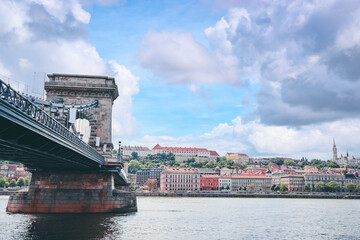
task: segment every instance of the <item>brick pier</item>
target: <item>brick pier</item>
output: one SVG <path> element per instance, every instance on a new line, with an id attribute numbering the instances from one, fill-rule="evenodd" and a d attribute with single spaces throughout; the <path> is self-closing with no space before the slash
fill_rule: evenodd
<path id="1" fill-rule="evenodd" d="M 37 171 L 33 172 L 31 181 L 28 192 L 19 192 L 9 198 L 7 209 L 8 212 L 19 213 L 95 213 L 118 212 L 132 212 L 137 211 L 136 195 L 128 191 L 119 190 L 114 188 L 114 177 L 112 173 L 96 173 L 74 172 L 57 172 Z"/>

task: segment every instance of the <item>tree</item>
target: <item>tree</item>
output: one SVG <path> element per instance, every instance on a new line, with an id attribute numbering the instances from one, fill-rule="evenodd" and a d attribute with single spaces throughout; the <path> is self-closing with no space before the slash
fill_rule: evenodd
<path id="1" fill-rule="evenodd" d="M 287 159 L 284 161 L 284 165 L 289 166 L 296 166 L 297 165 L 293 160 Z"/>
<path id="2" fill-rule="evenodd" d="M 19 187 L 25 186 L 25 181 L 23 177 L 19 177 L 18 181 L 17 182 L 17 186 L 21 186 Z"/>
<path id="3" fill-rule="evenodd" d="M 16 183 L 17 184 L 15 179 L 12 179 L 9 184 L 10 187 L 16 187 Z"/>
<path id="4" fill-rule="evenodd" d="M 328 192 L 339 192 L 340 190 L 340 185 L 335 182 L 336 181 L 332 181 L 330 182 L 326 184 L 325 183 L 325 188 L 324 190 Z"/>
<path id="5" fill-rule="evenodd" d="M 1 187 L 5 188 L 6 186 L 7 181 L 6 180 L 4 177 L 0 177 L 0 187 Z"/>
<path id="6" fill-rule="evenodd" d="M 315 184 L 315 189 L 317 192 L 321 192 L 325 190 L 325 184 L 323 182 L 319 182 Z"/>
<path id="7" fill-rule="evenodd" d="M 242 189 L 242 187 L 239 187 L 239 191 L 243 190 Z"/>
<path id="8" fill-rule="evenodd" d="M 277 184 L 274 188 L 274 191 L 280 191 L 280 188 Z"/>
<path id="9" fill-rule="evenodd" d="M 157 179 L 148 179 L 146 183 L 146 187 L 147 186 L 149 191 L 156 191 L 157 189 Z"/>
<path id="10" fill-rule="evenodd" d="M 357 185 L 356 190 L 358 192 L 360 192 L 360 185 Z"/>
<path id="11" fill-rule="evenodd" d="M 307 184 L 305 184 L 304 187 L 304 191 L 310 191 L 311 190 L 309 185 Z"/>
<path id="12" fill-rule="evenodd" d="M 25 179 L 25 186 L 29 186 L 30 181 L 29 178 L 30 177 L 25 177 L 24 181 Z"/>
<path id="13" fill-rule="evenodd" d="M 346 185 L 346 189 L 350 192 L 354 192 L 356 189 L 356 185 L 353 183 L 349 183 Z"/>
<path id="14" fill-rule="evenodd" d="M 326 166 L 332 168 L 339 168 L 340 167 L 336 162 L 328 160 L 326 163 Z"/>
<path id="15" fill-rule="evenodd" d="M 132 159 L 138 159 L 139 157 L 137 152 L 132 152 L 131 155 Z"/>
<path id="16" fill-rule="evenodd" d="M 227 185 L 226 188 L 228 191 L 230 189 L 229 185 Z"/>
<path id="17" fill-rule="evenodd" d="M 139 161 L 135 160 L 131 160 L 129 163 L 128 168 L 129 173 L 134 174 L 142 167 Z"/>
<path id="18" fill-rule="evenodd" d="M 284 192 L 287 191 L 288 191 L 288 185 L 284 183 L 281 183 L 280 186 L 280 191 Z"/>
<path id="19" fill-rule="evenodd" d="M 274 191 L 275 191 L 276 185 L 274 185 L 276 184 L 272 185 L 271 190 Z"/>

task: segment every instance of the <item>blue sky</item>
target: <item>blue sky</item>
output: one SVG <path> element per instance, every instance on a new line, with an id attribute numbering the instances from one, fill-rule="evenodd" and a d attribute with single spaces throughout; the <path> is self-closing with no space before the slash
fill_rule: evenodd
<path id="1" fill-rule="evenodd" d="M 159 143 L 166 146 L 206 147 L 222 154 L 229 152 L 241 152 L 253 156 L 284 156 L 298 158 L 302 157 L 327 159 L 331 158 L 332 139 L 336 139 L 339 154 L 348 152 L 359 158 L 360 110 L 359 103 L 360 77 L 360 3 L 356 1 L 252 1 L 222 1 L 214 0 L 192 1 L 128 1 L 106 0 L 70 0 L 66 1 L 38 0 L 10 1 L 4 0 L 0 9 L 0 76 L 24 91 L 31 91 L 41 85 L 41 73 L 63 73 L 109 75 L 116 78 L 120 94 L 113 107 L 113 142 L 121 140 L 126 144 L 152 147 Z"/>

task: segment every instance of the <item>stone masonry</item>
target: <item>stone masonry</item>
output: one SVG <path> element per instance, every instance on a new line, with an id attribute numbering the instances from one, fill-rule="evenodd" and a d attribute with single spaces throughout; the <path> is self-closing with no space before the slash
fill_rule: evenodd
<path id="1" fill-rule="evenodd" d="M 7 211 L 15 213 L 94 213 L 117 212 L 130 212 L 137 211 L 136 196 L 131 192 L 114 189 L 114 175 L 107 173 L 60 172 L 37 171 L 33 173 L 28 192 L 20 192 L 10 197 L 7 207 Z"/>
<path id="2" fill-rule="evenodd" d="M 114 78 L 103 76 L 82 75 L 64 74 L 53 73 L 48 75 L 49 81 L 45 83 L 45 88 L 47 95 L 47 100 L 52 101 L 56 99 L 62 98 L 65 104 L 86 104 L 98 99 L 99 104 L 91 115 L 87 117 L 90 123 L 91 129 L 90 141 L 89 144 L 94 147 L 96 141 L 96 137 L 100 137 L 100 148 L 105 144 L 112 149 L 112 138 L 111 134 L 112 124 L 112 108 L 113 102 L 118 96 L 118 89 Z"/>

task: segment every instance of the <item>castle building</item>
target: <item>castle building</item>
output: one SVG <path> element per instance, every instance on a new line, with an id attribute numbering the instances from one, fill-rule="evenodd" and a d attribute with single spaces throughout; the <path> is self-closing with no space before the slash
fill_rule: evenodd
<path id="1" fill-rule="evenodd" d="M 137 153 L 139 157 L 146 157 L 146 156 L 151 154 L 152 152 L 149 148 L 140 146 L 122 146 L 123 155 L 126 156 L 131 156 L 133 152 L 135 152 Z"/>
<path id="2" fill-rule="evenodd" d="M 152 154 L 160 154 L 164 153 L 166 154 L 171 153 L 175 155 L 175 160 L 180 162 L 185 161 L 191 158 L 193 158 L 196 160 L 214 160 L 219 156 L 216 151 L 210 151 L 204 148 L 195 148 L 175 147 L 163 147 L 158 144 L 152 149 Z"/>
<path id="3" fill-rule="evenodd" d="M 333 152 L 333 156 L 332 161 L 336 162 L 340 167 L 344 167 L 348 166 L 355 167 L 360 166 L 360 159 L 357 159 L 353 156 L 349 156 L 348 152 L 346 155 L 343 156 L 341 153 L 340 157 L 338 157 L 337 152 L 337 146 L 336 148 L 335 140 L 333 140 L 333 149 L 332 147 Z"/>

